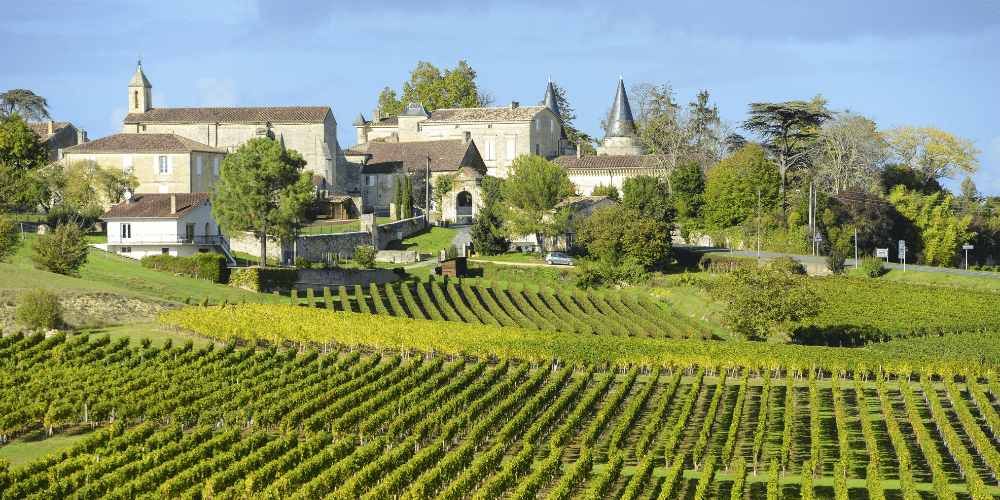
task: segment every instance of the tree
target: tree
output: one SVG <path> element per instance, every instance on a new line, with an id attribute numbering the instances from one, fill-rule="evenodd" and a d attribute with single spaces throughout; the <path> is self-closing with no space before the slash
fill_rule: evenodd
<path id="1" fill-rule="evenodd" d="M 604 185 L 603 183 L 594 187 L 591 193 L 591 196 L 606 196 L 616 202 L 619 202 L 621 198 L 620 192 L 616 186 L 612 185 Z"/>
<path id="2" fill-rule="evenodd" d="M 777 169 L 760 146 L 750 144 L 717 164 L 709 171 L 705 189 L 703 211 L 706 223 L 718 228 L 730 227 L 757 215 L 758 207 L 758 190 L 760 195 L 762 213 L 769 213 L 776 208 L 780 199 L 778 188 L 780 178 Z"/>
<path id="3" fill-rule="evenodd" d="M 598 207 L 591 215 L 575 222 L 574 233 L 577 242 L 587 248 L 591 255 L 598 256 L 603 262 L 618 266 L 624 258 L 632 258 L 644 266 L 652 266 L 668 262 L 671 255 L 670 226 L 663 221 L 642 217 L 638 210 L 625 208 L 621 205 Z"/>
<path id="4" fill-rule="evenodd" d="M 4 93 L 0 93 L 0 117 L 6 117 L 14 115 L 20 115 L 26 120 L 42 121 L 51 118 L 47 110 L 48 105 L 46 99 L 40 96 L 35 95 L 32 91 L 24 89 L 15 89 Z"/>
<path id="5" fill-rule="evenodd" d="M 561 167 L 541 157 L 533 155 L 522 155 L 514 160 L 510 168 L 510 174 L 502 184 L 501 193 L 504 203 L 503 218 L 506 222 L 504 226 L 504 234 L 509 238 L 530 235 L 534 235 L 540 247 L 545 248 L 545 238 L 565 232 L 572 208 L 568 205 L 559 210 L 553 211 L 554 206 L 570 194 L 571 187 L 567 174 Z"/>
<path id="6" fill-rule="evenodd" d="M 977 234 L 968 230 L 972 218 L 970 215 L 960 216 L 951 209 L 953 198 L 950 193 L 940 192 L 929 195 L 924 195 L 915 191 L 908 191 L 904 186 L 896 186 L 888 196 L 888 201 L 919 230 L 919 246 L 923 254 L 925 265 L 940 266 L 952 265 L 960 246 L 966 243 Z"/>
<path id="7" fill-rule="evenodd" d="M 49 233 L 39 234 L 30 246 L 34 253 L 30 258 L 40 269 L 59 274 L 70 276 L 79 276 L 79 270 L 88 260 L 89 248 L 84 230 L 73 224 L 65 224 L 57 227 Z"/>
<path id="8" fill-rule="evenodd" d="M 720 143 L 722 138 L 718 136 L 718 126 L 721 122 L 718 111 L 717 105 L 713 103 L 711 107 L 708 106 L 709 94 L 708 90 L 701 90 L 697 95 L 696 101 L 689 103 L 690 120 L 692 148 L 694 152 L 703 153 L 708 153 L 712 145 Z"/>
<path id="9" fill-rule="evenodd" d="M 49 153 L 19 114 L 14 113 L 0 119 L 0 212 L 6 212 L 17 206 L 28 203 L 37 198 L 39 189 L 34 172 L 49 163 Z"/>
<path id="10" fill-rule="evenodd" d="M 804 277 L 784 269 L 783 263 L 773 261 L 763 266 L 754 265 L 742 266 L 720 279 L 712 288 L 712 299 L 727 303 L 722 318 L 724 324 L 747 340 L 768 340 L 788 332 L 794 323 L 816 316 L 821 309 L 821 300 Z"/>
<path id="11" fill-rule="evenodd" d="M 973 140 L 952 134 L 935 127 L 924 127 L 902 126 L 886 130 L 883 134 L 895 161 L 912 169 L 917 173 L 925 184 L 945 178 L 953 178 L 962 173 L 968 174 L 975 173 L 979 167 L 977 156 L 981 151 L 975 148 Z"/>
<path id="12" fill-rule="evenodd" d="M 402 215 L 402 203 L 403 203 L 401 178 L 399 176 L 395 176 L 395 191 L 394 195 L 395 217 L 396 220 L 400 220 Z"/>
<path id="13" fill-rule="evenodd" d="M 661 178 L 645 175 L 637 175 L 624 180 L 622 186 L 622 197 L 621 206 L 626 209 L 636 210 L 641 217 L 658 221 L 668 224 L 672 223 L 674 214 L 668 186 Z"/>
<path id="14" fill-rule="evenodd" d="M 478 215 L 474 221 L 471 230 L 471 238 L 476 252 L 483 255 L 499 255 L 505 252 L 507 248 L 507 243 L 502 230 L 503 222 L 501 218 L 503 198 L 501 194 L 503 179 L 487 175 L 483 177 L 481 188 L 481 204 L 478 210 Z"/>
<path id="15" fill-rule="evenodd" d="M 444 74 L 430 63 L 421 61 L 411 73 L 410 82 L 405 82 L 402 98 L 397 101 L 395 92 L 386 86 L 379 98 L 379 107 L 385 115 L 393 115 L 401 113 L 409 102 L 420 102 L 430 111 L 441 108 L 462 108 L 485 107 L 493 105 L 493 96 L 475 83 L 476 73 L 465 61 L 460 61 L 458 67 L 452 70 L 445 69 Z"/>
<path id="16" fill-rule="evenodd" d="M 692 219 L 698 217 L 703 201 L 703 197 L 705 190 L 705 179 L 700 166 L 696 161 L 681 162 L 669 176 L 673 206 L 679 216 Z"/>
<path id="17" fill-rule="evenodd" d="M 980 194 L 975 183 L 970 176 L 966 176 L 960 186 L 962 201 L 971 202 L 978 202 L 980 199 Z"/>
<path id="18" fill-rule="evenodd" d="M 406 177 L 403 182 L 402 201 L 403 206 L 402 215 L 405 220 L 413 217 L 413 185 L 410 177 Z"/>
<path id="19" fill-rule="evenodd" d="M 116 204 L 122 202 L 126 191 L 134 191 L 139 185 L 139 181 L 132 171 L 123 171 L 114 167 L 110 168 L 103 168 L 98 171 L 96 178 L 96 189 L 98 194 L 105 203 L 112 204 Z"/>
<path id="20" fill-rule="evenodd" d="M 899 239 L 912 241 L 911 224 L 884 198 L 880 194 L 867 191 L 859 187 L 855 186 L 846 189 L 828 199 L 828 205 L 834 217 L 834 225 L 825 225 L 826 241 L 832 247 L 853 256 L 855 229 L 857 230 L 857 245 L 861 255 L 874 255 L 876 248 L 886 248 L 893 247 Z"/>
<path id="21" fill-rule="evenodd" d="M 774 156 L 780 179 L 780 193 L 783 210 L 785 205 L 785 187 L 789 170 L 802 167 L 807 164 L 809 150 L 806 144 L 817 134 L 816 129 L 833 114 L 825 109 L 825 101 L 819 95 L 812 102 L 794 101 L 779 103 L 750 103 L 749 118 L 742 123 L 743 128 L 758 135 L 764 148 Z"/>
<path id="22" fill-rule="evenodd" d="M 815 137 L 812 149 L 812 162 L 816 168 L 816 178 L 821 188 L 834 195 L 851 186 L 857 186 L 868 192 L 877 187 L 886 164 L 886 144 L 878 131 L 874 121 L 846 110 L 824 123 L 819 133 Z"/>
<path id="23" fill-rule="evenodd" d="M 910 191 L 918 191 L 923 194 L 928 195 L 942 191 L 944 189 L 936 179 L 928 179 L 920 172 L 906 165 L 892 164 L 886 167 L 882 174 L 882 181 L 883 191 L 887 196 L 894 186 L 901 185 Z"/>
<path id="24" fill-rule="evenodd" d="M 261 243 L 261 263 L 266 266 L 266 238 L 270 235 L 282 241 L 287 241 L 295 237 L 303 225 L 305 212 L 312 200 L 312 174 L 303 171 L 306 161 L 295 150 L 283 150 L 279 142 L 266 138 L 255 138 L 249 140 L 232 155 L 227 155 L 220 167 L 221 182 L 216 193 L 212 195 L 212 215 L 226 235 L 230 236 L 236 233 L 249 230 Z"/>
<path id="25" fill-rule="evenodd" d="M 10 220 L 0 218 L 0 262 L 9 262 L 10 258 L 15 255 L 23 244 L 19 228 L 18 223 Z"/>

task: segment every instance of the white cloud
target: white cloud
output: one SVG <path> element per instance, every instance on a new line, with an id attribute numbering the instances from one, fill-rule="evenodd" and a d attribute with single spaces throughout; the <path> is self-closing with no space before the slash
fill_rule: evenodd
<path id="1" fill-rule="evenodd" d="M 239 96 L 240 90 L 239 86 L 231 76 L 227 75 L 221 78 L 209 77 L 202 77 L 197 80 L 198 91 L 202 98 L 202 105 L 208 107 L 221 107 L 236 106 L 239 101 Z"/>
<path id="2" fill-rule="evenodd" d="M 110 123 L 112 128 L 119 132 L 123 129 L 122 128 L 123 121 L 128 114 L 128 108 L 117 108 L 112 111 L 110 118 Z"/>

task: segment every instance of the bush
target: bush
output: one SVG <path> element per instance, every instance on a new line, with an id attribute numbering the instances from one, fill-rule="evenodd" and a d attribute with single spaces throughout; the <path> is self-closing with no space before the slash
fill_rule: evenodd
<path id="1" fill-rule="evenodd" d="M 872 278 L 877 278 L 884 274 L 885 270 L 882 259 L 880 259 L 871 257 L 863 259 L 860 269 L 862 275 Z"/>
<path id="2" fill-rule="evenodd" d="M 295 261 L 295 267 L 298 269 L 309 269 L 313 267 L 313 263 L 309 260 L 302 257 L 297 257 Z"/>
<path id="3" fill-rule="evenodd" d="M 23 293 L 20 298 L 21 302 L 15 312 L 16 319 L 29 328 L 42 329 L 52 329 L 63 325 L 63 321 L 61 316 L 63 309 L 55 295 L 51 292 L 39 289 L 33 289 Z"/>
<path id="4" fill-rule="evenodd" d="M 373 269 L 375 266 L 375 257 L 377 252 L 372 246 L 365 245 L 355 247 L 354 252 L 354 260 L 359 267 L 363 269 Z"/>
<path id="5" fill-rule="evenodd" d="M 78 275 L 78 270 L 87 262 L 89 250 L 85 234 L 79 227 L 71 224 L 57 227 L 53 232 L 41 234 L 31 243 L 31 249 L 36 253 L 30 256 L 31 260 L 41 269 L 59 274 L 74 276 Z"/>
<path id="6" fill-rule="evenodd" d="M 829 270 L 835 275 L 840 275 L 844 274 L 845 268 L 845 257 L 843 253 L 838 250 L 831 250 L 829 254 L 826 258 L 826 263 Z"/>
<path id="7" fill-rule="evenodd" d="M 446 250 L 445 253 L 445 260 L 454 259 L 458 257 L 458 251 L 455 245 L 451 244 Z"/>
<path id="8" fill-rule="evenodd" d="M 222 281 L 226 266 L 225 258 L 220 254 L 212 253 L 199 253 L 189 257 L 178 257 L 167 255 L 151 255 L 144 257 L 140 260 L 140 265 L 145 268 L 154 269 L 190 277 L 195 277 L 217 283 Z"/>
<path id="9" fill-rule="evenodd" d="M 580 272 L 574 280 L 574 284 L 580 288 L 596 288 L 602 286 L 633 285 L 640 283 L 649 279 L 649 275 L 646 271 L 644 266 L 633 257 L 624 257 L 617 266 L 603 262 L 588 264 L 584 264 Z"/>
<path id="10" fill-rule="evenodd" d="M 727 273 L 732 272 L 739 268 L 752 265 L 756 265 L 754 260 L 723 255 L 719 255 L 703 254 L 697 265 L 704 271 L 715 272 L 723 272 Z"/>
<path id="11" fill-rule="evenodd" d="M 678 265 L 686 269 L 696 268 L 703 254 L 700 252 L 679 248 L 673 248 L 673 257 Z"/>
<path id="12" fill-rule="evenodd" d="M 46 216 L 46 221 L 49 226 L 53 228 L 69 224 L 75 225 L 84 229 L 89 229 L 98 221 L 105 211 L 99 205 L 90 205 L 80 210 L 66 204 L 61 204 L 52 208 Z"/>
<path id="13" fill-rule="evenodd" d="M 7 262 L 19 249 L 23 244 L 18 224 L 16 222 L 0 219 L 0 262 Z"/>
<path id="14" fill-rule="evenodd" d="M 790 275 L 796 275 L 803 276 L 807 274 L 806 270 L 803 264 L 799 261 L 789 257 L 778 257 L 770 260 L 768 264 L 771 270 L 772 270 Z"/>

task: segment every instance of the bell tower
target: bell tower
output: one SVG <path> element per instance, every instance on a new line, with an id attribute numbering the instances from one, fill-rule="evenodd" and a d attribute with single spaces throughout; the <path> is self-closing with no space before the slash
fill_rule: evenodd
<path id="1" fill-rule="evenodd" d="M 151 96 L 151 90 L 152 86 L 144 74 L 141 68 L 141 60 L 140 60 L 135 73 L 128 85 L 128 105 L 129 113 L 143 113 L 152 109 Z"/>

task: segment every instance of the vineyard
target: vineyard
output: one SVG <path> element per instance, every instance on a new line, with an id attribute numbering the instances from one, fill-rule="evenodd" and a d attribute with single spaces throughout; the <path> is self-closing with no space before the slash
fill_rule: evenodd
<path id="1" fill-rule="evenodd" d="M 549 355 L 532 361 L 506 353 L 460 356 L 446 330 L 434 346 L 399 347 L 372 336 L 373 344 L 353 344 L 350 335 L 308 342 L 292 336 L 314 317 L 327 316 L 329 333 L 346 330 L 350 321 L 370 325 L 371 332 L 450 326 L 485 348 L 487 329 L 518 334 L 509 343 L 553 334 L 560 345 L 572 339 L 615 340 L 619 337 L 469 325 L 278 306 L 234 306 L 180 312 L 169 320 L 221 325 L 216 330 L 252 328 L 246 317 L 268 315 L 281 345 L 228 340 L 223 347 L 115 342 L 106 337 L 16 334 L 0 339 L 0 435 L 5 443 L 38 428 L 49 434 L 70 427 L 93 430 L 69 447 L 14 468 L 0 464 L 0 498 L 132 499 L 136 498 L 535 499 L 812 498 L 990 498 L 997 493 L 1000 446 L 992 431 L 1000 425 L 1000 380 L 987 365 L 981 373 L 950 371 L 960 363 L 940 365 L 938 373 L 915 373 L 845 367 L 830 348 L 790 347 L 776 352 L 806 362 L 811 351 L 829 363 L 764 367 L 747 361 L 761 352 L 718 351 L 703 364 L 692 363 L 698 348 L 682 351 L 680 345 L 711 343 L 668 339 L 625 339 L 678 355 L 668 363 L 581 363 L 591 348 L 576 351 L 581 360 Z M 869 363 L 884 355 L 914 363 L 892 351 L 853 351 Z"/>
<path id="2" fill-rule="evenodd" d="M 307 299 L 306 303 L 332 310 L 393 316 L 405 318 L 453 321 L 473 324 L 568 332 L 624 336 L 632 336 L 639 332 L 644 336 L 707 339 L 712 338 L 712 331 L 707 324 L 680 314 L 643 294 L 582 292 L 578 289 L 550 288 L 541 285 L 536 293 L 525 284 L 519 288 L 510 284 L 485 286 L 480 279 L 472 286 L 467 279 L 456 281 L 445 278 L 444 282 L 436 280 L 355 288 L 351 295 L 345 287 L 340 287 L 336 296 L 326 288 L 322 298 Z"/>

